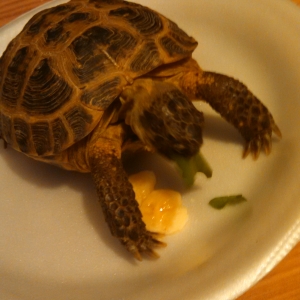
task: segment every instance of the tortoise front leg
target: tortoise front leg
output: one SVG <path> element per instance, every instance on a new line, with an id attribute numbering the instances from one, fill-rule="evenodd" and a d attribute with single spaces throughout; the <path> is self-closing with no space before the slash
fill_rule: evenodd
<path id="1" fill-rule="evenodd" d="M 195 72 L 189 73 L 184 77 L 181 85 L 186 92 L 197 99 L 201 99 L 209 103 L 212 108 L 218 112 L 221 116 L 235 127 L 245 139 L 246 143 L 243 155 L 245 158 L 250 152 L 256 159 L 262 149 L 268 154 L 271 152 L 271 143 L 272 131 L 279 137 L 281 137 L 281 133 L 272 116 L 264 104 L 250 92 L 244 84 L 228 76 L 212 72 Z"/>
<path id="2" fill-rule="evenodd" d="M 272 131 L 281 138 L 281 133 L 273 118 L 273 117 L 264 104 L 252 94 L 244 84 L 230 77 L 212 72 L 204 72 L 202 78 L 202 83 L 199 84 L 197 90 L 198 95 L 210 104 L 212 108 L 216 110 L 224 118 L 235 127 L 237 128 L 246 141 L 243 157 L 245 157 L 250 153 L 257 159 L 262 148 L 268 155 L 271 151 L 271 143 Z"/>
<path id="3" fill-rule="evenodd" d="M 154 234 L 146 230 L 146 226 L 142 220 L 142 215 L 139 209 L 132 186 L 129 181 L 121 161 L 121 147 L 122 141 L 120 137 L 120 129 L 116 126 L 111 126 L 103 134 L 94 134 L 89 149 L 90 163 L 91 173 L 94 181 L 101 206 L 107 223 L 113 236 L 117 237 L 124 246 L 139 260 L 141 260 L 141 254 L 144 253 L 154 257 L 158 256 L 153 249 L 164 244 L 154 238 Z"/>

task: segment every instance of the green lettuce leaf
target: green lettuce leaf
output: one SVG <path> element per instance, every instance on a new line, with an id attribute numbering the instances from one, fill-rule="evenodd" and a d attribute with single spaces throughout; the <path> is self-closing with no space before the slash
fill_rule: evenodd
<path id="1" fill-rule="evenodd" d="M 225 207 L 227 205 L 234 205 L 247 201 L 246 198 L 241 195 L 234 195 L 230 196 L 225 196 L 213 198 L 213 199 L 209 201 L 209 205 L 216 209 L 221 209 Z"/>
<path id="2" fill-rule="evenodd" d="M 195 179 L 195 175 L 199 172 L 204 173 L 208 179 L 209 178 L 212 177 L 212 170 L 210 166 L 202 154 L 200 152 L 194 156 L 190 158 L 188 158 L 175 154 L 170 158 L 175 162 L 179 169 L 181 173 L 184 182 L 187 187 L 191 187 L 194 183 Z"/>

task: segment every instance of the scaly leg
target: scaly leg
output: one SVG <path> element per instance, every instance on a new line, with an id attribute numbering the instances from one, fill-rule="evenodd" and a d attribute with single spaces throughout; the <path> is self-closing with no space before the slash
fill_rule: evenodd
<path id="1" fill-rule="evenodd" d="M 243 155 L 245 158 L 250 152 L 256 160 L 262 148 L 268 155 L 271 151 L 271 143 L 272 131 L 279 137 L 281 137 L 281 133 L 272 116 L 268 110 L 248 89 L 244 84 L 228 76 L 210 72 L 190 72 L 185 74 L 181 79 L 180 85 L 187 93 L 191 97 L 204 100 L 226 120 L 239 130 L 246 142 L 245 149 Z"/>
<path id="2" fill-rule="evenodd" d="M 118 238 L 121 242 L 137 259 L 141 260 L 141 254 L 145 253 L 151 256 L 157 256 L 153 248 L 164 245 L 161 241 L 157 241 L 154 237 L 155 234 L 148 232 L 142 219 L 142 215 L 139 209 L 132 186 L 128 180 L 127 174 L 123 168 L 121 160 L 122 130 L 122 126 L 111 126 L 103 132 L 95 132 L 91 140 L 89 148 L 89 159 L 92 176 L 96 186 L 99 199 L 101 206 L 112 235 Z"/>

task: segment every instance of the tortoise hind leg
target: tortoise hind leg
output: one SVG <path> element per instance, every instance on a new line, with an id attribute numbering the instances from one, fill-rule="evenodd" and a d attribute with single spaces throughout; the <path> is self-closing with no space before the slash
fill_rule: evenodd
<path id="1" fill-rule="evenodd" d="M 211 72 L 195 72 L 184 75 L 181 86 L 193 97 L 204 100 L 226 120 L 234 126 L 239 131 L 246 141 L 243 157 L 246 157 L 250 152 L 255 159 L 259 156 L 260 151 L 264 150 L 267 155 L 271 152 L 272 136 L 272 131 L 279 137 L 281 137 L 281 133 L 271 114 L 265 106 L 248 89 L 244 84 L 228 76 Z"/>
<path id="2" fill-rule="evenodd" d="M 97 132 L 94 134 L 89 147 L 90 165 L 92 176 L 97 189 L 99 200 L 107 223 L 113 236 L 117 237 L 124 246 L 140 261 L 143 253 L 153 257 L 158 257 L 154 249 L 165 244 L 155 239 L 153 234 L 147 231 L 138 206 L 132 186 L 128 180 L 127 174 L 123 168 L 121 160 L 121 154 L 122 134 L 120 126 L 110 126 L 105 132 L 97 134 Z"/>

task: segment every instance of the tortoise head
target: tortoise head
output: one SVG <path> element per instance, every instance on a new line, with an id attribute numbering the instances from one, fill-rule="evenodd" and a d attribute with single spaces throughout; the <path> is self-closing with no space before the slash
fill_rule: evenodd
<path id="1" fill-rule="evenodd" d="M 162 81 L 147 79 L 138 79 L 130 86 L 124 89 L 121 98 L 124 102 L 124 107 L 126 107 L 125 121 L 144 144 L 150 148 L 168 157 L 174 154 L 178 154 L 182 156 L 189 157 L 194 155 L 198 152 L 202 142 L 202 128 L 204 121 L 202 113 L 197 110 L 189 99 L 173 84 Z"/>

